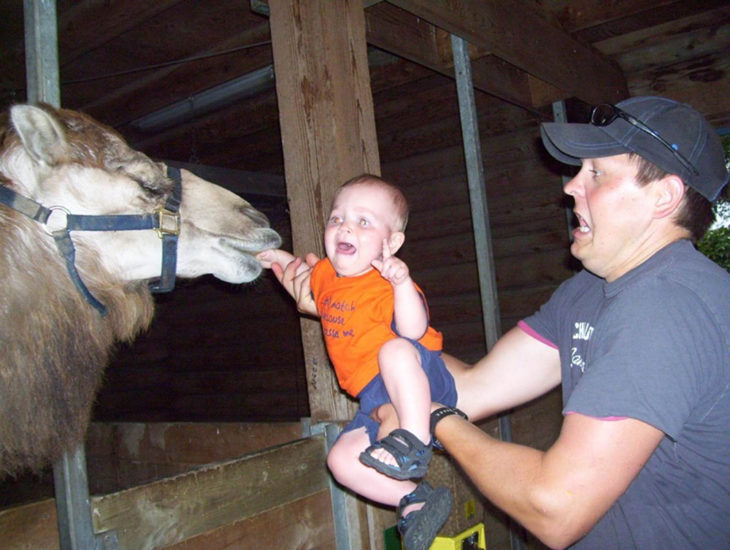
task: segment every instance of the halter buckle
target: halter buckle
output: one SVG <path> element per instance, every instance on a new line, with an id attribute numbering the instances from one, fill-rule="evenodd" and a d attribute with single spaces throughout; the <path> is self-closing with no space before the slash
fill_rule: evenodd
<path id="1" fill-rule="evenodd" d="M 158 227 L 154 228 L 156 233 L 161 240 L 165 235 L 171 235 L 178 236 L 180 233 L 180 216 L 178 212 L 174 212 L 163 207 L 161 207 L 154 212 L 158 219 Z"/>

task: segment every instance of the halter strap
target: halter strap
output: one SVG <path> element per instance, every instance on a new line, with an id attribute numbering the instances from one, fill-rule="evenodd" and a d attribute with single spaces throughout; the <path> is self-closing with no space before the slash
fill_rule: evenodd
<path id="1" fill-rule="evenodd" d="M 155 229 L 162 240 L 162 256 L 161 277 L 149 282 L 150 290 L 155 293 L 171 291 L 174 287 L 177 259 L 177 245 L 180 228 L 179 210 L 182 199 L 182 186 L 180 168 L 167 166 L 167 175 L 176 183 L 166 201 L 165 206 L 150 214 L 130 215 L 87 215 L 71 214 L 61 207 L 46 207 L 22 195 L 3 185 L 0 185 L 0 202 L 28 217 L 44 225 L 53 238 L 60 253 L 64 258 L 69 275 L 77 289 L 92 306 L 104 317 L 108 312 L 106 306 L 93 296 L 82 280 L 75 266 L 75 248 L 70 235 L 70 231 L 115 231 Z M 48 224 L 51 215 L 61 210 L 65 215 L 65 225 L 55 230 L 49 229 Z"/>

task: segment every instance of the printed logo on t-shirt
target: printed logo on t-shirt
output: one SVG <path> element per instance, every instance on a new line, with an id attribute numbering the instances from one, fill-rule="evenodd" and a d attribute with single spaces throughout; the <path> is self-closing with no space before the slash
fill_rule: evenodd
<path id="1" fill-rule="evenodd" d="M 333 339 L 338 339 L 341 337 L 353 337 L 355 332 L 351 329 L 345 331 L 344 326 L 348 323 L 348 318 L 356 308 L 354 301 L 332 301 L 328 296 L 323 302 L 322 307 L 321 320 L 325 337 Z"/>
<path id="2" fill-rule="evenodd" d="M 582 374 L 585 370 L 586 363 L 581 351 L 585 345 L 583 342 L 589 341 L 594 331 L 594 327 L 587 322 L 577 322 L 574 324 L 575 330 L 572 337 L 574 344 L 571 348 L 570 368 L 578 367 Z"/>
<path id="3" fill-rule="evenodd" d="M 576 330 L 573 335 L 573 340 L 589 340 L 594 330 L 594 328 L 587 322 L 576 322 L 574 325 Z"/>

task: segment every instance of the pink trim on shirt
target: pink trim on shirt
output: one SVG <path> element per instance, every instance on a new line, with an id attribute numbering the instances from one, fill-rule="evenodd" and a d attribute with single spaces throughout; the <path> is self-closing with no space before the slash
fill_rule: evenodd
<path id="1" fill-rule="evenodd" d="M 618 416 L 596 417 L 597 416 L 588 415 L 574 411 L 566 411 L 564 415 L 578 414 L 599 420 L 612 421 L 624 420 L 630 417 Z"/>
<path id="2" fill-rule="evenodd" d="M 548 340 L 531 328 L 528 324 L 521 320 L 519 321 L 517 326 L 524 332 L 530 336 L 547 345 L 555 349 L 559 347 L 552 342 Z"/>

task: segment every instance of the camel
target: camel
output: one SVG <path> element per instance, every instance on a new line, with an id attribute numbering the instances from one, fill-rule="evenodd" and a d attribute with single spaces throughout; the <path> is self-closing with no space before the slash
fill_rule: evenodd
<path id="1" fill-rule="evenodd" d="M 131 341 L 152 322 L 154 306 L 151 290 L 171 290 L 176 276 L 190 279 L 208 273 L 235 285 L 255 280 L 263 270 L 254 255 L 263 250 L 280 246 L 281 240 L 262 213 L 233 193 L 185 170 L 175 171 L 131 148 L 116 131 L 79 112 L 42 105 L 18 104 L 0 118 L 0 281 L 0 476 L 17 474 L 23 469 L 40 470 L 83 441 L 103 373 L 116 344 Z"/>

